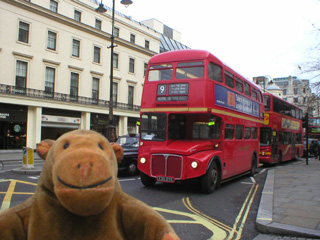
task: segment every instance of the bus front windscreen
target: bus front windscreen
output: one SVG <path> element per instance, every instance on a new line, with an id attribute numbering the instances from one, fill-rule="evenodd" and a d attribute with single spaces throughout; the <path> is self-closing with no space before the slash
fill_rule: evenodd
<path id="1" fill-rule="evenodd" d="M 157 141 L 166 141 L 166 137 L 167 117 L 165 113 L 143 113 L 141 117 L 141 138 L 142 140 Z"/>
<path id="2" fill-rule="evenodd" d="M 271 143 L 272 130 L 269 128 L 261 128 L 260 131 L 260 145 L 263 146 L 269 146 Z"/>
<path id="3" fill-rule="evenodd" d="M 150 67 L 148 74 L 148 81 L 156 81 L 167 80 L 171 80 L 173 75 L 173 71 L 172 64 L 163 64 L 161 65 L 155 65 Z"/>

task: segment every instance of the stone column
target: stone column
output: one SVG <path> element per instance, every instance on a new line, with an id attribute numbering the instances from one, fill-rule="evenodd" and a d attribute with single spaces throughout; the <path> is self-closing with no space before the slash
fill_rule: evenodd
<path id="1" fill-rule="evenodd" d="M 42 121 L 42 108 L 40 107 L 29 106 L 28 108 L 27 121 L 27 132 L 26 147 L 28 147 L 34 149 L 36 148 L 37 142 L 38 144 L 41 140 L 41 127 Z"/>

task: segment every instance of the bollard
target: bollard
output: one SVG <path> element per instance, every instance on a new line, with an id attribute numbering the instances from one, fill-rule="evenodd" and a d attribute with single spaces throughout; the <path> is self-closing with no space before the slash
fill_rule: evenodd
<path id="1" fill-rule="evenodd" d="M 34 152 L 32 148 L 24 147 L 23 148 L 23 164 L 22 169 L 34 169 Z"/>

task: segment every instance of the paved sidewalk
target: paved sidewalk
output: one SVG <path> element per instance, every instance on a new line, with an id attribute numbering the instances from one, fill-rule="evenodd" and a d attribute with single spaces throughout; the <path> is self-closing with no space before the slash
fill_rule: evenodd
<path id="1" fill-rule="evenodd" d="M 256 227 L 261 233 L 286 236 L 291 236 L 295 238 L 285 237 L 282 239 L 300 239 L 304 238 L 313 239 L 320 239 L 320 161 L 313 158 L 310 158 L 307 166 L 305 159 L 301 159 L 291 164 L 284 164 L 268 170 L 267 178 L 265 184 L 262 194 L 256 221 Z M 274 236 L 260 235 L 254 239 L 281 239 Z"/>
<path id="2" fill-rule="evenodd" d="M 4 163 L 13 161 L 18 162 L 20 161 L 22 166 L 23 157 L 23 153 L 22 149 L 20 150 L 0 150 L 0 161 L 3 161 Z M 42 167 L 38 167 L 34 166 L 34 168 L 30 169 L 26 169 L 22 167 L 20 168 L 12 169 L 11 172 L 19 174 L 32 175 L 36 174 L 40 174 L 42 170 Z M 38 152 L 34 152 L 34 160 L 38 160 L 41 159 L 37 153 Z"/>

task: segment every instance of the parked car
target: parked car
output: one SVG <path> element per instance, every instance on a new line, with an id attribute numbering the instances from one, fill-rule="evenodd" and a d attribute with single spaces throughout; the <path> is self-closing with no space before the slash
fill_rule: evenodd
<path id="1" fill-rule="evenodd" d="M 117 142 L 117 143 L 121 145 L 124 151 L 124 154 L 121 160 L 120 162 L 119 160 L 118 167 L 119 171 L 125 171 L 130 175 L 134 175 L 138 173 L 137 163 L 138 157 L 139 139 L 139 135 L 137 134 L 128 134 L 130 135 L 125 135 L 118 137 Z"/>

